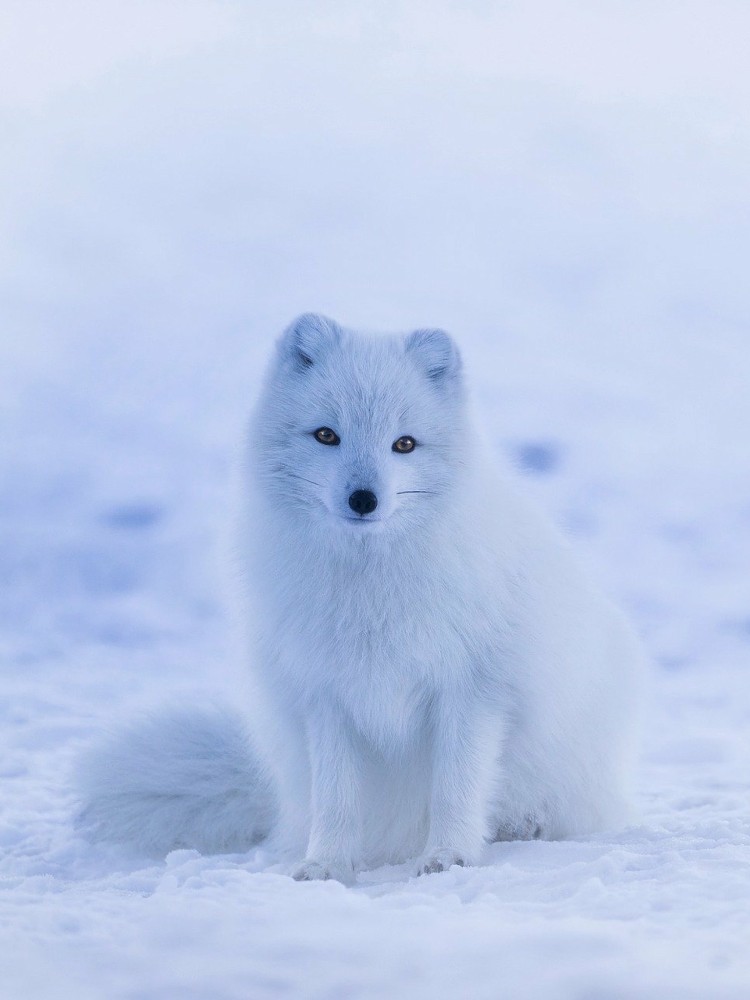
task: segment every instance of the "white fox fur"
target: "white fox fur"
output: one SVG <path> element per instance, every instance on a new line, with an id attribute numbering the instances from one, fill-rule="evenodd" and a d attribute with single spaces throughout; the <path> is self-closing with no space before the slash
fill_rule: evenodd
<path id="1" fill-rule="evenodd" d="M 268 780 L 250 745 L 232 735 L 236 724 L 213 718 L 202 726 L 198 767 L 188 741 L 190 720 L 170 731 L 157 723 L 123 738 L 84 770 L 85 819 L 103 835 L 134 840 L 156 851 L 183 844 L 211 850 L 248 845 L 270 833 L 269 846 L 296 862 L 294 877 L 351 880 L 358 869 L 417 856 L 423 873 L 477 861 L 486 840 L 565 837 L 617 826 L 626 817 L 641 653 L 625 621 L 585 578 L 560 536 L 494 469 L 469 420 L 459 353 L 449 335 L 437 330 L 381 338 L 353 333 L 318 315 L 298 319 L 280 338 L 250 430 L 246 463 L 241 558 L 251 584 L 247 618 L 253 645 L 251 664 L 258 696 L 254 734 L 271 774 Z M 355 491 L 367 491 L 367 510 L 349 502 Z M 392 445 L 405 436 L 417 444 L 401 454 Z"/>
<path id="2" fill-rule="evenodd" d="M 269 778 L 242 717 L 222 707 L 209 705 L 202 708 L 188 707 L 153 714 L 107 735 L 86 752 L 79 763 L 77 778 L 83 808 L 78 817 L 79 824 L 92 838 L 132 843 L 148 854 L 162 856 L 174 849 L 193 848 L 205 853 L 241 852 L 266 838 L 275 820 L 276 804 Z"/>

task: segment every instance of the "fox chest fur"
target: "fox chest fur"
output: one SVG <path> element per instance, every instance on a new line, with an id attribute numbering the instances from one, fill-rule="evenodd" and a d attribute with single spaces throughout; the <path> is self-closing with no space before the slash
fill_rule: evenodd
<path id="1" fill-rule="evenodd" d="M 425 721 L 436 704 L 457 695 L 502 701 L 509 683 L 506 649 L 510 632 L 512 598 L 509 591 L 505 608 L 497 605 L 498 587 L 492 587 L 493 601 L 475 586 L 462 588 L 460 579 L 474 580 L 481 568 L 469 565 L 457 539 L 404 540 L 398 549 L 375 538 L 359 538 L 344 546 L 291 536 L 283 525 L 265 536 L 264 548 L 269 564 L 262 596 L 263 659 L 277 674 L 270 682 L 280 684 L 307 708 L 320 699 L 337 702 L 364 736 L 378 744 L 396 746 L 408 741 Z"/>

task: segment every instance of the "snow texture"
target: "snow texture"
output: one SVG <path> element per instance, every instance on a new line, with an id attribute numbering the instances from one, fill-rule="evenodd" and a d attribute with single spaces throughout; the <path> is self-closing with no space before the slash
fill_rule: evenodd
<path id="1" fill-rule="evenodd" d="M 745 68 L 750 12 L 742 1 L 641 4 L 387 2 L 381 5 L 211 2 L 49 3 L 6 3 L 0 13 L 0 221 L 0 412 L 0 718 L 0 992 L 9 998 L 257 1000 L 268 997 L 542 998 L 580 1000 L 746 998 L 750 992 L 750 583 L 750 322 L 749 77 Z M 74 829 L 73 761 L 96 732 L 166 704 L 243 703 L 241 656 L 233 643 L 221 569 L 233 462 L 271 340 L 294 315 L 312 308 L 364 329 L 447 328 L 461 343 L 475 399 L 497 451 L 515 461 L 527 491 L 561 522 L 590 571 L 633 616 L 655 663 L 636 826 L 576 841 L 494 844 L 477 866 L 411 879 L 404 866 L 368 872 L 354 885 L 297 883 L 274 870 L 262 848 L 226 856 L 175 850 L 162 862 L 82 839 Z"/>

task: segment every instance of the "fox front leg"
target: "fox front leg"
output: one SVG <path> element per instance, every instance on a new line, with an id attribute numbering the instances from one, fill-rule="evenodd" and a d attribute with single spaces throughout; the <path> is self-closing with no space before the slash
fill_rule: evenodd
<path id="1" fill-rule="evenodd" d="M 433 729 L 433 759 L 429 830 L 426 849 L 419 863 L 418 874 L 428 874 L 445 870 L 453 865 L 472 865 L 478 861 L 486 836 L 488 803 L 498 763 L 501 726 L 498 720 L 490 720 L 482 713 L 454 703 L 444 703 L 436 707 Z"/>
<path id="2" fill-rule="evenodd" d="M 356 748 L 346 720 L 335 710 L 319 707 L 307 725 L 311 776 L 311 830 L 305 859 L 292 874 L 295 879 L 301 881 L 332 879 L 348 884 L 354 881 L 356 864 L 360 861 L 362 833 L 361 829 L 360 776 Z"/>

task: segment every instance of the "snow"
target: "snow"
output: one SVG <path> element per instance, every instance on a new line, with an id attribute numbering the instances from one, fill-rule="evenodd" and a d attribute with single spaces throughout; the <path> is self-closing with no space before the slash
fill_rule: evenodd
<path id="1" fill-rule="evenodd" d="M 750 677 L 750 559 L 748 255 L 750 240 L 747 8 L 742 1 L 640 4 L 387 2 L 383 5 L 173 2 L 71 3 L 6 4 L 0 14 L 0 218 L 5 239 L 0 249 L 0 522 L 0 777 L 0 993 L 10 998 L 255 998 L 277 997 L 745 998 L 750 990 Z M 438 324 L 453 331 L 465 351 L 477 406 L 499 451 L 517 463 L 525 488 L 563 524 L 590 570 L 633 616 L 655 663 L 635 826 L 578 842 L 493 844 L 478 867 L 414 879 L 404 867 L 366 873 L 355 887 L 293 883 L 263 854 L 206 857 L 180 850 L 161 863 L 80 839 L 73 828 L 72 761 L 99 728 L 176 699 L 240 699 L 241 670 L 224 609 L 220 564 L 232 464 L 270 340 L 298 311 L 320 309 L 351 325 L 388 330 Z"/>

